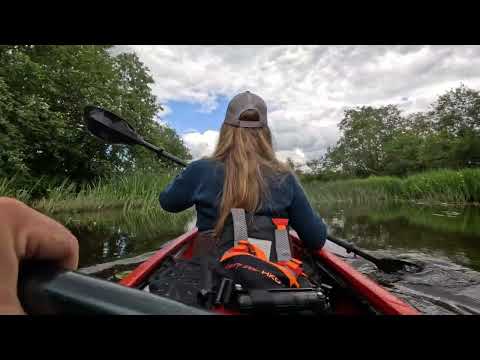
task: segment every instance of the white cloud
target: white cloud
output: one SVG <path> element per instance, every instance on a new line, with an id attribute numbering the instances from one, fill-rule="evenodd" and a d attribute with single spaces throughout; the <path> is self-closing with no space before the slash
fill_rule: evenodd
<path id="1" fill-rule="evenodd" d="M 184 133 L 182 136 L 184 143 L 188 146 L 192 153 L 193 158 L 196 159 L 206 156 L 212 155 L 218 141 L 219 131 L 212 130 L 208 130 L 202 133 L 191 128 L 191 131 Z M 306 153 L 298 147 L 292 150 L 279 150 L 277 145 L 275 148 L 277 157 L 282 161 L 286 161 L 288 157 L 296 163 L 305 163 L 307 159 Z M 312 159 L 319 156 L 322 154 L 313 154 Z M 311 147 L 315 148 L 315 144 Z"/>
<path id="2" fill-rule="evenodd" d="M 300 149 L 306 160 L 321 156 L 328 146 L 334 144 L 339 135 L 337 127 L 347 106 L 399 104 L 406 111 L 424 110 L 436 97 L 445 91 L 460 84 L 480 88 L 480 46 L 280 46 L 119 46 L 115 51 L 135 51 L 143 62 L 149 67 L 155 80 L 153 90 L 162 104 L 169 100 L 186 101 L 200 104 L 203 111 L 209 111 L 217 107 L 217 97 L 222 95 L 230 97 L 239 92 L 249 89 L 265 99 L 269 108 L 269 118 L 279 153 L 286 152 L 297 154 L 295 149 Z M 200 153 L 212 148 L 213 132 L 193 133 L 184 135 L 187 145 L 192 146 L 192 152 Z"/>
<path id="3" fill-rule="evenodd" d="M 277 151 L 276 154 L 278 158 L 282 161 L 286 161 L 289 157 L 293 162 L 297 163 L 301 163 L 305 162 L 305 156 L 304 152 L 300 149 L 298 148 L 293 149 L 295 150 L 285 150 Z"/>
<path id="4" fill-rule="evenodd" d="M 202 133 L 200 132 L 194 132 L 183 134 L 182 136 L 184 143 L 188 146 L 191 151 L 193 158 L 197 159 L 204 156 L 210 156 L 213 152 L 218 141 L 219 131 L 212 130 L 208 130 Z"/>

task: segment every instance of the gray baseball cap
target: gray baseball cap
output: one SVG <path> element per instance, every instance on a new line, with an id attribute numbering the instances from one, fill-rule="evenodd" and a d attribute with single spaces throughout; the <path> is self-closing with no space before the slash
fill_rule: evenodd
<path id="1" fill-rule="evenodd" d="M 265 101 L 259 96 L 248 91 L 246 91 L 235 96 L 230 102 L 227 109 L 224 123 L 232 126 L 239 127 L 251 128 L 264 127 L 268 126 L 267 119 L 267 107 Z M 258 113 L 259 121 L 241 121 L 240 117 L 246 110 L 254 110 Z"/>

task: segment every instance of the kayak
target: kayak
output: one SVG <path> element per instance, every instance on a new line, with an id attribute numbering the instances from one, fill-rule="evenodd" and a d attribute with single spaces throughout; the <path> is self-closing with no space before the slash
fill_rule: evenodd
<path id="1" fill-rule="evenodd" d="M 314 271 L 322 278 L 322 283 L 329 288 L 329 303 L 330 313 L 341 315 L 362 315 L 366 314 L 387 315 L 419 315 L 419 311 L 355 269 L 339 257 L 324 247 L 312 255 Z M 156 270 L 170 258 L 183 259 L 188 260 L 192 258 L 196 240 L 200 237 L 196 228 L 170 241 L 121 280 L 119 284 L 131 288 L 149 291 L 149 281 Z M 290 237 L 295 258 L 302 259 L 305 251 L 298 237 L 291 233 Z M 239 313 L 218 306 L 211 312 L 231 315 Z"/>

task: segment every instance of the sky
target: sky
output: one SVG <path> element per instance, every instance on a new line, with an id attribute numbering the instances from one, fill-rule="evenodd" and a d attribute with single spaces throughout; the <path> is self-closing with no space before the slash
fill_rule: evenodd
<path id="1" fill-rule="evenodd" d="M 268 46 L 184 45 L 122 45 L 116 47 L 115 52 L 135 52 L 149 69 L 155 81 L 151 88 L 165 110 L 159 114 L 160 121 L 169 125 L 179 133 L 195 158 L 211 154 L 215 146 L 229 99 L 240 92 L 248 90 L 261 96 L 267 103 L 269 125 L 273 133 L 275 149 L 279 158 L 285 160 L 288 156 L 300 164 L 323 155 L 328 147 L 335 144 L 340 135 L 337 126 L 346 108 L 365 105 L 375 106 L 396 104 L 406 113 L 426 110 L 436 97 L 461 84 L 480 90 L 480 46 L 412 45 L 325 46 L 283 45 Z"/>

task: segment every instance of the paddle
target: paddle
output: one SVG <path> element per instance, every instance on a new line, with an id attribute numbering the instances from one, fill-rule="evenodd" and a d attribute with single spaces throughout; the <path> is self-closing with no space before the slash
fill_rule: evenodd
<path id="1" fill-rule="evenodd" d="M 346 249 L 349 254 L 351 252 L 373 263 L 381 270 L 387 273 L 393 273 L 404 269 L 410 267 L 420 270 L 422 268 L 418 265 L 407 261 L 391 258 L 378 258 L 360 249 L 353 244 L 341 239 L 337 238 L 332 235 L 327 235 L 327 239 L 340 246 Z"/>
<path id="2" fill-rule="evenodd" d="M 103 280 L 73 271 L 62 270 L 46 261 L 29 261 L 21 263 L 18 284 L 18 295 L 23 307 L 28 314 L 35 315 L 64 314 L 130 315 L 209 315 L 213 314 L 203 310 L 185 305 L 179 302 L 144 291 L 123 286 L 109 281 Z"/>
<path id="3" fill-rule="evenodd" d="M 90 106 L 85 109 L 85 118 L 89 130 L 96 136 L 109 142 L 128 145 L 139 144 L 157 153 L 157 155 L 167 158 L 183 166 L 187 166 L 185 162 L 143 140 L 127 122 L 116 115 L 106 110 L 94 106 Z M 419 268 L 418 265 L 402 260 L 390 258 L 378 258 L 359 249 L 354 245 L 344 240 L 336 238 L 329 234 L 327 238 L 338 245 L 344 247 L 348 252 L 352 252 L 373 263 L 381 270 L 388 273 L 395 272 L 406 267 L 414 267 Z"/>
<path id="4" fill-rule="evenodd" d="M 116 144 L 135 145 L 140 145 L 154 152 L 160 157 L 162 157 L 172 161 L 182 166 L 187 166 L 186 162 L 158 147 L 151 144 L 138 135 L 130 124 L 118 116 L 102 108 L 94 106 L 87 106 L 84 111 L 84 118 L 86 122 L 88 130 L 97 137 L 108 143 Z"/>

